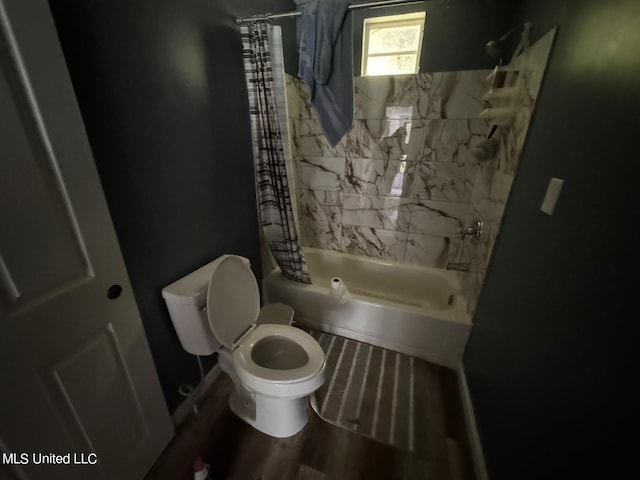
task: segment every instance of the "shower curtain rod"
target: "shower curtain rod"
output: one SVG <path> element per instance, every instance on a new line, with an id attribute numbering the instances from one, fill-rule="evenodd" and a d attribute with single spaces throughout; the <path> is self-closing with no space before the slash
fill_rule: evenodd
<path id="1" fill-rule="evenodd" d="M 423 3 L 425 0 L 384 0 L 382 1 L 378 1 L 362 3 L 356 3 L 349 5 L 348 9 L 351 10 L 363 8 L 374 8 L 387 7 L 399 5 L 408 5 L 412 4 Z M 241 24 L 261 17 L 267 20 L 295 17 L 302 15 L 300 11 L 293 11 L 277 14 L 270 14 L 270 13 L 238 18 L 236 20 L 236 24 Z"/>

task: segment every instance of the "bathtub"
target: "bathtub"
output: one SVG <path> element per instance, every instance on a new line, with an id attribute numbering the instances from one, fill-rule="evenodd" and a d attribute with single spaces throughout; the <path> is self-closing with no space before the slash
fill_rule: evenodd
<path id="1" fill-rule="evenodd" d="M 262 281 L 264 304 L 283 302 L 295 310 L 295 321 L 299 325 L 343 336 L 404 353 L 452 368 L 458 369 L 471 326 L 465 303 L 455 276 L 452 272 L 441 269 L 391 263 L 340 253 L 305 247 L 304 254 L 312 279 L 312 284 L 303 284 L 286 279 L 277 268 L 265 277 Z M 341 277 L 352 296 L 343 299 L 331 294 L 331 277 Z"/>

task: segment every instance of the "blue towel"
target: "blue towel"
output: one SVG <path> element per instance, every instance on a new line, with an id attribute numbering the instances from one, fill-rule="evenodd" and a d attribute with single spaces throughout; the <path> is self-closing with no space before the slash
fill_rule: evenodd
<path id="1" fill-rule="evenodd" d="M 323 130 L 331 145 L 335 146 L 352 127 L 353 119 L 353 82 L 351 18 L 348 7 L 351 0 L 315 0 L 302 6 L 301 34 L 299 56 L 299 75 L 309 87 L 312 104 L 316 109 Z"/>

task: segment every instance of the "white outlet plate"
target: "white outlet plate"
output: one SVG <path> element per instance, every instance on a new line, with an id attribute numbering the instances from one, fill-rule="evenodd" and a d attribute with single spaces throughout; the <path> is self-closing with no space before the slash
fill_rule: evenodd
<path id="1" fill-rule="evenodd" d="M 549 215 L 553 215 L 554 210 L 565 180 L 552 177 L 551 176 L 546 193 L 541 206 L 541 211 Z"/>

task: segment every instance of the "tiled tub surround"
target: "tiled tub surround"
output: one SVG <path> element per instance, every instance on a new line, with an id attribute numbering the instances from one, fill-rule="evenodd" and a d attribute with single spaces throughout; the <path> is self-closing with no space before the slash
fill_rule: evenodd
<path id="1" fill-rule="evenodd" d="M 430 73 L 403 76 L 359 77 L 354 79 L 354 121 L 352 130 L 334 147 L 329 146 L 311 107 L 306 86 L 297 79 L 287 76 L 287 91 L 299 209 L 300 237 L 304 246 L 333 250 L 395 262 L 445 268 L 449 262 L 462 262 L 471 264 L 471 272 L 458 273 L 470 310 L 474 310 L 523 143 L 551 43 L 547 35 L 532 47 L 529 56 L 527 99 L 511 127 L 501 127 L 497 133 L 500 143 L 497 156 L 490 160 L 479 160 L 473 152 L 486 138 L 492 124 L 491 120 L 478 118 L 485 106 L 482 96 L 487 90 L 488 70 Z M 475 217 L 484 220 L 486 232 L 480 240 L 463 239 L 462 231 Z"/>
<path id="2" fill-rule="evenodd" d="M 304 246 L 328 249 L 392 261 L 442 267 L 455 258 L 461 239 L 461 230 L 470 221 L 472 189 L 479 163 L 470 151 L 486 137 L 490 123 L 477 117 L 483 107 L 481 99 L 488 70 L 384 77 L 361 77 L 355 79 L 355 116 L 353 128 L 337 146 L 330 147 L 310 106 L 306 87 L 298 80 L 288 76 L 288 93 L 297 180 L 301 236 Z M 432 87 L 440 95 L 446 93 L 448 100 L 436 95 L 437 101 L 430 103 Z"/>

